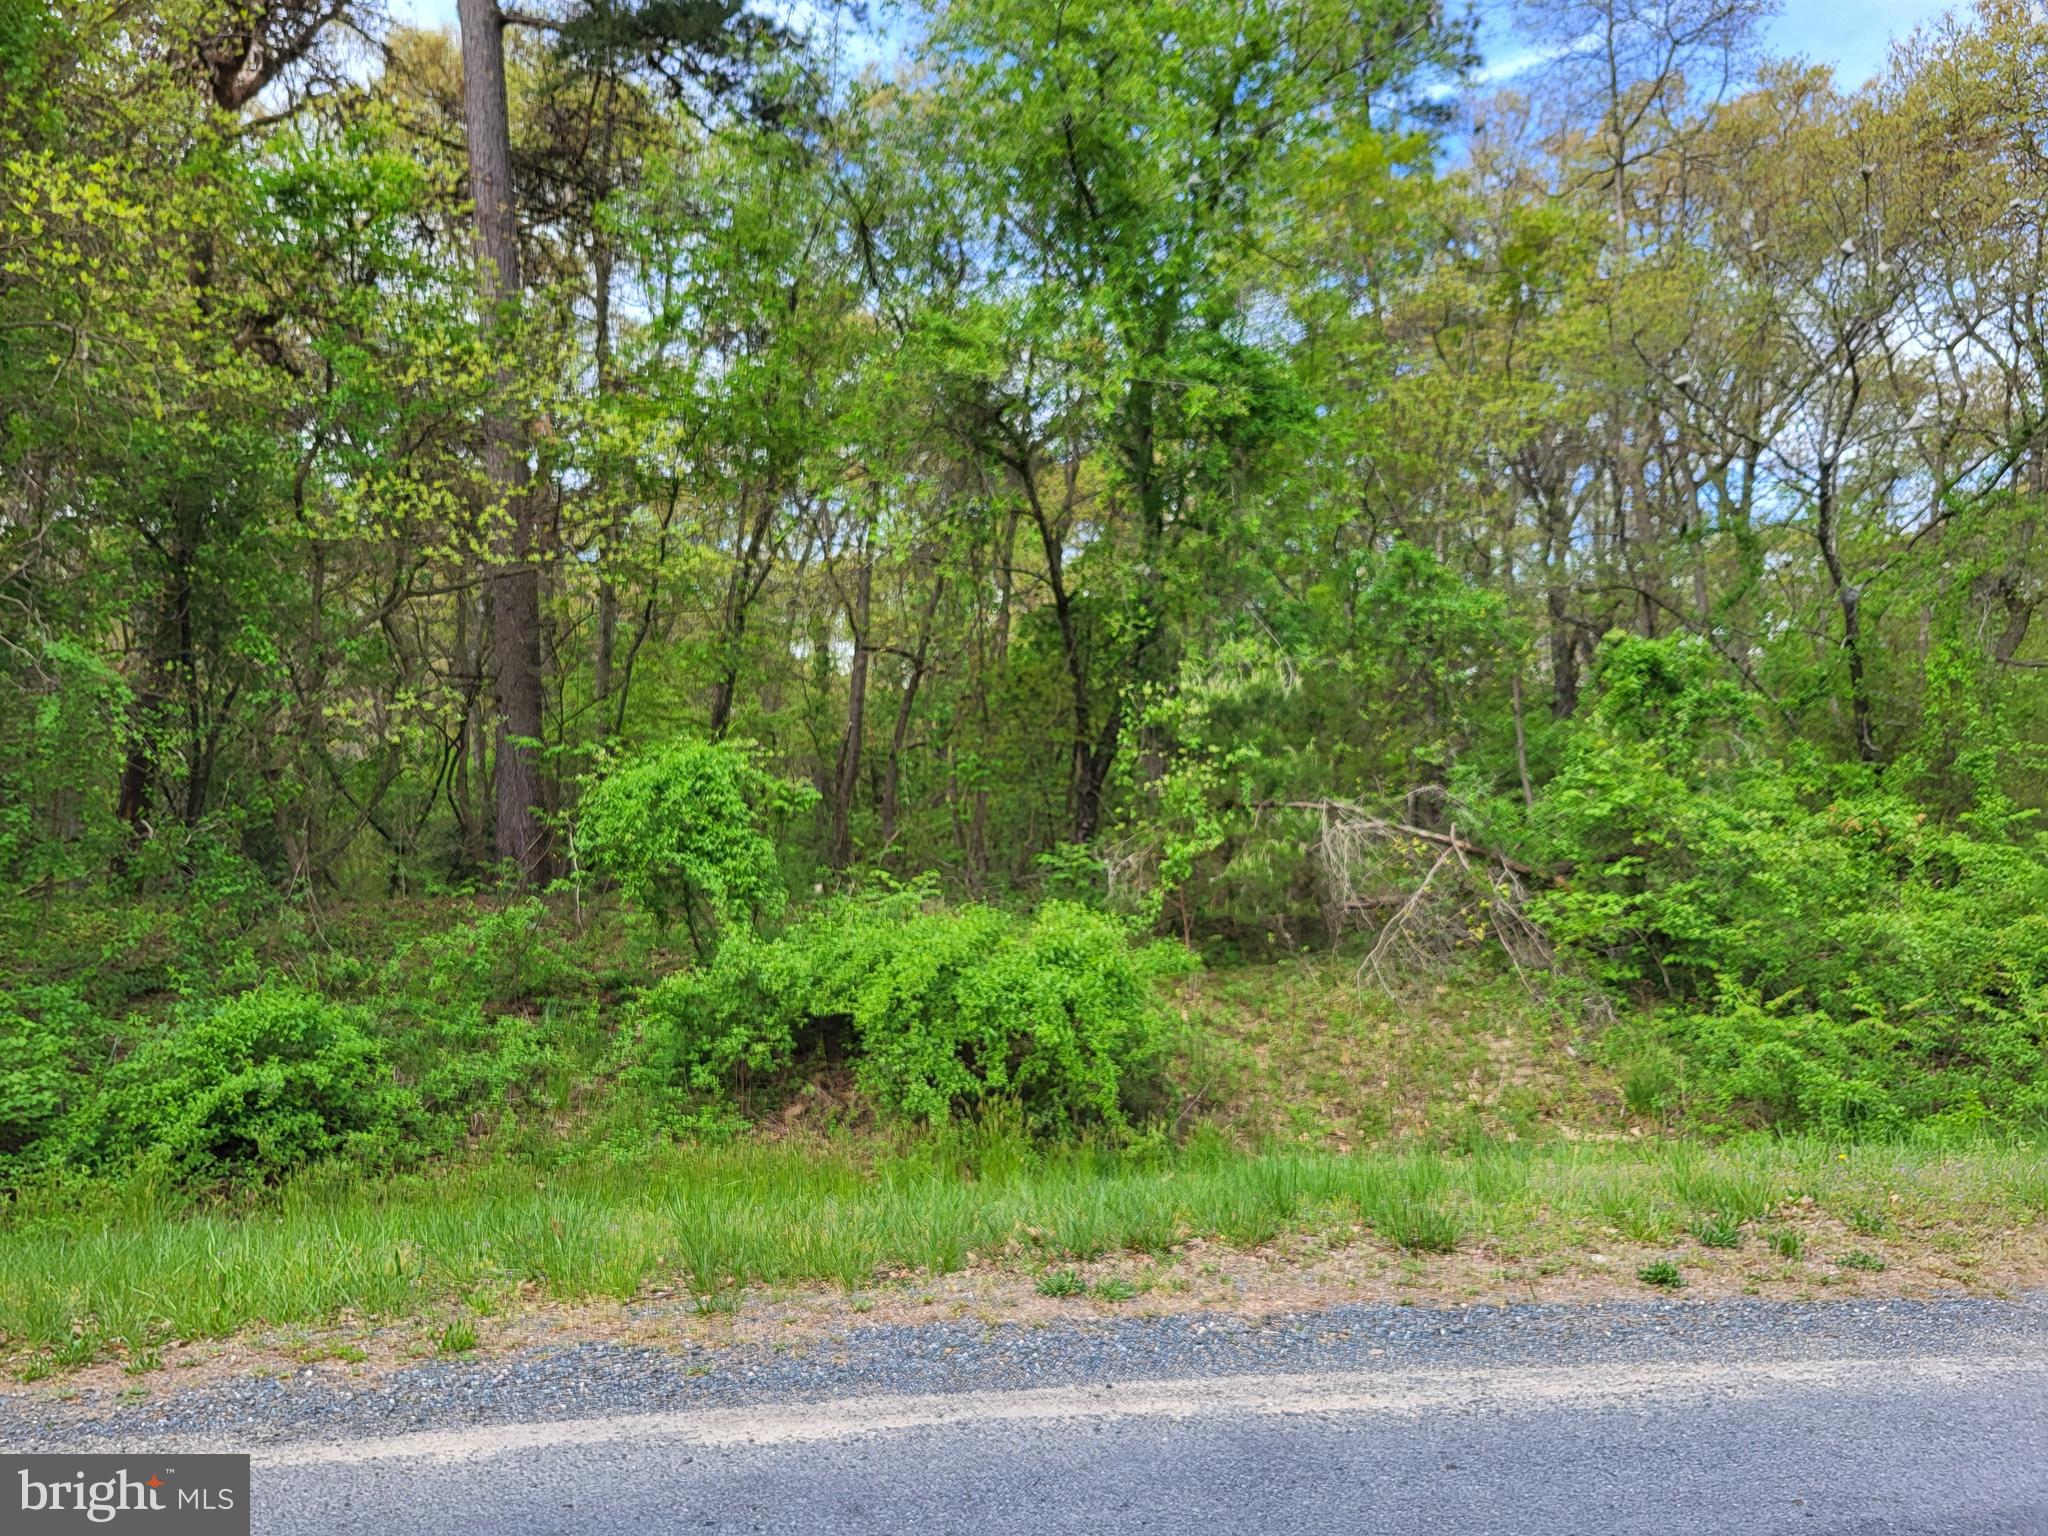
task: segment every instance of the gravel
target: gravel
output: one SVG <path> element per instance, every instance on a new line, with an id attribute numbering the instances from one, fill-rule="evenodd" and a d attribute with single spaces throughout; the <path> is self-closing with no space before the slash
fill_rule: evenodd
<path id="1" fill-rule="evenodd" d="M 1658 1301 L 1604 1306 L 1525 1305 L 1444 1310 L 1395 1306 L 1358 1306 L 1259 1318 L 1208 1313 L 1077 1319 L 1056 1325 L 950 1322 L 859 1327 L 796 1347 L 678 1343 L 673 1350 L 586 1343 L 467 1361 L 434 1361 L 372 1377 L 340 1378 L 313 1369 L 289 1378 L 251 1377 L 124 1401 L 117 1392 L 89 1392 L 64 1402 L 46 1384 L 0 1396 L 0 1440 L 16 1451 L 148 1444 L 155 1438 L 230 1441 L 240 1449 L 307 1441 L 326 1443 L 453 1426 L 552 1422 L 614 1414 L 799 1402 L 871 1394 L 919 1394 L 1313 1371 L 1672 1362 L 2040 1354 L 2048 1362 L 2048 1292 L 2007 1300 L 1961 1299 L 1787 1303 Z"/>

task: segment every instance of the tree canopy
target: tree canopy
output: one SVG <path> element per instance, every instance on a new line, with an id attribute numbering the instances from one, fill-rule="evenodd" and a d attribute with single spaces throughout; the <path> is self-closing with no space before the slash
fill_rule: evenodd
<path id="1" fill-rule="evenodd" d="M 1375 804 L 1427 833 L 1463 828 L 1535 868 L 1554 786 L 1582 782 L 1622 641 L 1669 647 L 1731 701 L 1720 734 L 1663 749 L 1807 761 L 1820 802 L 1859 786 L 2016 843 L 2043 802 L 2047 295 L 2041 95 L 2048 26 L 2007 0 L 1923 28 L 1863 87 L 1764 53 L 1745 5 L 1530 7 L 1538 32 L 1604 39 L 1489 95 L 1469 83 L 1470 38 L 1410 0 L 943 0 L 877 34 L 849 12 L 796 28 L 732 3 L 464 5 L 464 35 L 399 28 L 358 4 L 54 1 L 0 9 L 0 667 L 17 706 L 0 717 L 0 873 L 14 893 L 173 886 L 226 859 L 285 896 L 446 888 L 565 872 L 585 791 L 619 755 L 724 738 L 817 794 L 784 838 L 821 881 L 876 868 L 983 896 L 1084 878 L 1194 932 L 1276 932 L 1320 899 L 1269 845 L 1275 818 L 1309 838 L 1315 803 Z M 487 33 L 502 75 L 503 125 L 479 124 L 478 50 Z"/>

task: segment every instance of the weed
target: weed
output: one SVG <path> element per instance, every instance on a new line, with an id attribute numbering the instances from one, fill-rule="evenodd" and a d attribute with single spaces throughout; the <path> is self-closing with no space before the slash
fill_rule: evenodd
<path id="1" fill-rule="evenodd" d="M 1403 1249 L 1413 1253 L 1446 1254 L 1455 1251 L 1463 1235 L 1463 1225 L 1455 1214 L 1436 1204 L 1418 1204 L 1405 1207 L 1374 1224 L 1381 1235 Z"/>
<path id="2" fill-rule="evenodd" d="M 1655 1051 L 1628 1061 L 1622 1069 L 1621 1080 L 1625 1105 L 1631 1114 L 1645 1118 L 1659 1116 L 1676 1094 L 1679 1082 L 1678 1058 L 1670 1051 Z"/>
<path id="3" fill-rule="evenodd" d="M 1840 1259 L 1840 1268 L 1874 1273 L 1884 1271 L 1887 1267 L 1887 1262 L 1881 1257 L 1862 1249 L 1853 1249 Z"/>
<path id="4" fill-rule="evenodd" d="M 1096 1283 L 1092 1288 L 1092 1293 L 1097 1299 L 1112 1302 L 1121 1302 L 1133 1299 L 1138 1293 L 1137 1288 L 1129 1281 L 1120 1277 L 1112 1277 Z"/>
<path id="5" fill-rule="evenodd" d="M 1702 1246 L 1721 1249 L 1734 1249 L 1740 1246 L 1742 1238 L 1741 1224 L 1733 1218 L 1710 1212 L 1695 1217 L 1691 1225 L 1691 1233 Z"/>
<path id="6" fill-rule="evenodd" d="M 1771 1249 L 1778 1257 L 1788 1260 L 1797 1260 L 1803 1255 L 1803 1239 L 1799 1231 L 1789 1228 L 1779 1228 L 1772 1232 L 1770 1238 Z"/>
<path id="7" fill-rule="evenodd" d="M 1411 1253 L 1447 1253 L 1454 1250 L 1463 1236 L 1463 1224 L 1444 1202 L 1451 1183 L 1449 1169 L 1441 1158 L 1426 1156 L 1360 1168 L 1350 1190 L 1361 1219 L 1385 1240 Z M 1515 1180 L 1501 1169 L 1497 1159 L 1480 1158 L 1463 1165 L 1473 1176 L 1504 1192 L 1518 1189 Z M 1518 1186 L 1526 1191 L 1526 1178 Z"/>
<path id="8" fill-rule="evenodd" d="M 697 1315 L 705 1317 L 733 1315 L 737 1312 L 740 1298 L 737 1287 L 722 1287 L 699 1293 L 694 1299 L 694 1309 Z"/>
<path id="9" fill-rule="evenodd" d="M 459 1355 L 475 1350 L 478 1345 L 478 1336 L 472 1323 L 465 1319 L 455 1319 L 446 1324 L 435 1341 L 435 1352 L 444 1355 Z"/>
<path id="10" fill-rule="evenodd" d="M 1662 1243 L 1669 1239 L 1675 1228 L 1675 1215 L 1668 1207 L 1631 1181 L 1616 1186 L 1599 1188 L 1594 1198 L 1594 1207 L 1601 1217 L 1621 1235 L 1637 1243 Z"/>
<path id="11" fill-rule="evenodd" d="M 1638 1279 L 1644 1283 L 1658 1288 L 1671 1289 L 1682 1288 L 1686 1283 L 1678 1265 L 1666 1259 L 1643 1265 L 1637 1272 Z"/>
<path id="12" fill-rule="evenodd" d="M 1050 1270 L 1040 1275 L 1036 1283 L 1037 1293 L 1049 1297 L 1063 1298 L 1081 1295 L 1086 1289 L 1086 1285 L 1077 1269 Z"/>
<path id="13" fill-rule="evenodd" d="M 361 1364 L 369 1358 L 367 1352 L 358 1346 L 347 1344 L 324 1344 L 311 1346 L 299 1352 L 297 1357 L 304 1363 L 311 1364 L 331 1361 L 348 1364 Z"/>
<path id="14" fill-rule="evenodd" d="M 1762 1218 L 1777 1204 L 1781 1193 L 1769 1167 L 1715 1158 L 1703 1148 L 1681 1143 L 1670 1151 L 1666 1183 L 1682 1207 L 1723 1217 L 1737 1224 Z"/>

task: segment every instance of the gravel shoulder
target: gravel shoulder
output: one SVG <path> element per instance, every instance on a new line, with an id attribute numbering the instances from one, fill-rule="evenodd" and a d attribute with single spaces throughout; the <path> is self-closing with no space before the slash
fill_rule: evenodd
<path id="1" fill-rule="evenodd" d="M 1809 1303 L 1750 1300 L 1465 1306 L 1346 1305 L 1257 1316 L 1209 1312 L 1015 1321 L 860 1322 L 786 1341 L 676 1337 L 659 1344 L 563 1339 L 480 1360 L 433 1360 L 360 1376 L 338 1362 L 304 1366 L 291 1374 L 227 1375 L 171 1392 L 74 1385 L 0 1395 L 0 1438 L 17 1450 L 213 1445 L 236 1449 L 345 1443 L 451 1428 L 546 1424 L 632 1414 L 685 1414 L 887 1398 L 1148 1384 L 1345 1375 L 1356 1384 L 1420 1373 L 1620 1371 L 1628 1368 L 1780 1366 L 1809 1362 L 1916 1362 L 1967 1373 L 1970 1360 L 1998 1361 L 1997 1370 L 2048 1371 L 2048 1291 L 2010 1298 L 1872 1299 Z"/>

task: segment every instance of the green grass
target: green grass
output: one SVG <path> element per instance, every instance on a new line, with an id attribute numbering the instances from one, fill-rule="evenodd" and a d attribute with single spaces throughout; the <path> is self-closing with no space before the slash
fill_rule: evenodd
<path id="1" fill-rule="evenodd" d="M 1692 1236 L 1704 1247 L 1726 1249 L 1739 1249 L 1742 1239 L 1742 1226 L 1734 1218 L 1715 1213 L 1704 1213 L 1695 1217 L 1691 1225 Z"/>
<path id="2" fill-rule="evenodd" d="M 1710 1149 L 1684 1144 L 1493 1146 L 1468 1156 L 1418 1152 L 1236 1151 L 1209 1137 L 1182 1151 L 1120 1154 L 1090 1147 L 1045 1152 L 1001 1136 L 898 1144 L 747 1141 L 537 1167 L 499 1160 L 374 1183 L 330 1175 L 303 1177 L 250 1209 L 191 1212 L 146 1187 L 95 1187 L 17 1203 L 0 1232 L 0 1322 L 15 1373 L 85 1364 L 118 1343 L 134 1359 L 169 1341 L 329 1322 L 345 1311 L 365 1320 L 426 1315 L 458 1303 L 483 1313 L 524 1292 L 561 1300 L 633 1296 L 650 1287 L 672 1287 L 708 1312 L 732 1311 L 746 1285 L 821 1282 L 861 1290 L 886 1271 L 957 1272 L 972 1252 L 1030 1275 L 1120 1252 L 1158 1252 L 1192 1236 L 1246 1248 L 1303 1235 L 1342 1243 L 1358 1234 L 1423 1254 L 1481 1241 L 1523 1255 L 1599 1248 L 1626 1218 L 1631 1237 L 1657 1242 L 1706 1193 L 1726 1212 L 1763 1213 L 1811 1196 L 1814 1211 L 1843 1219 L 1876 1209 L 1918 1232 L 1980 1232 L 2032 1222 L 2048 1207 L 2048 1164 L 2032 1149 L 1943 1152 L 1759 1140 Z"/>

